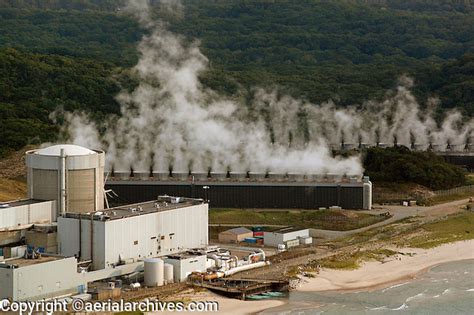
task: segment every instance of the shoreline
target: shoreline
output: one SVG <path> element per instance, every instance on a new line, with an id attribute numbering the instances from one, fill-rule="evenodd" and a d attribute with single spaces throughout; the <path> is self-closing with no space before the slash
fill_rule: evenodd
<path id="1" fill-rule="evenodd" d="M 361 292 L 370 292 L 404 284 L 413 280 L 437 266 L 447 263 L 466 260 L 474 260 L 474 240 L 468 240 L 445 244 L 431 249 L 407 248 L 400 248 L 396 250 L 406 255 L 400 254 L 387 258 L 391 260 L 385 262 L 369 261 L 362 264 L 358 269 L 350 270 L 323 269 L 313 278 L 302 277 L 305 282 L 299 285 L 293 292 L 336 292 L 340 293 Z M 243 301 L 224 297 L 208 291 L 183 293 L 181 296 L 196 301 L 219 301 L 219 314 L 253 314 L 281 312 L 288 311 L 288 299 L 274 299 L 250 301 Z M 302 302 L 296 309 L 313 309 L 315 305 Z M 207 314 L 217 314 L 215 313 L 203 313 Z"/>
<path id="2" fill-rule="evenodd" d="M 420 275 L 441 264 L 465 260 L 474 260 L 474 240 L 469 240 L 445 244 L 431 249 L 405 248 L 396 249 L 406 255 L 399 254 L 388 258 L 391 260 L 385 262 L 371 261 L 365 262 L 357 269 L 351 270 L 323 269 L 313 278 L 303 278 L 304 282 L 294 291 L 301 292 L 310 292 L 337 291 L 342 293 L 346 292 L 363 291 L 372 291 L 415 279 Z"/>

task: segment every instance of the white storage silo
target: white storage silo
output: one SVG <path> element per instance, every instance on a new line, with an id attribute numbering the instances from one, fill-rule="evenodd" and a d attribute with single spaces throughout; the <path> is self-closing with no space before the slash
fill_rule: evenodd
<path id="1" fill-rule="evenodd" d="M 146 286 L 151 287 L 162 286 L 164 283 L 164 260 L 157 258 L 149 258 L 144 260 L 144 282 Z"/>
<path id="2" fill-rule="evenodd" d="M 164 282 L 167 284 L 173 283 L 174 277 L 174 266 L 171 264 L 165 263 L 164 266 Z"/>
<path id="3" fill-rule="evenodd" d="M 96 151 L 75 145 L 61 144 L 26 152 L 26 156 L 28 191 L 28 198 L 39 200 L 56 200 L 58 206 L 57 211 L 58 215 L 67 212 L 85 212 L 98 211 L 104 209 L 104 175 L 105 155 L 103 151 Z"/>

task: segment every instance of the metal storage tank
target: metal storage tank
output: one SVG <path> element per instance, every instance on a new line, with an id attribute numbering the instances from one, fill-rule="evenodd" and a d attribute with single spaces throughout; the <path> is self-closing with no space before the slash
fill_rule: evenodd
<path id="1" fill-rule="evenodd" d="M 164 266 L 164 282 L 167 284 L 173 283 L 174 275 L 174 266 L 171 264 L 165 263 Z"/>
<path id="2" fill-rule="evenodd" d="M 151 287 L 162 286 L 164 283 L 164 260 L 157 258 L 149 258 L 144 260 L 144 282 L 146 286 Z"/>
<path id="3" fill-rule="evenodd" d="M 366 210 L 371 210 L 372 206 L 372 184 L 368 176 L 364 176 L 363 181 L 363 209 Z"/>
<path id="4" fill-rule="evenodd" d="M 102 210 L 104 207 L 104 175 L 105 155 L 103 151 L 92 150 L 76 145 L 63 144 L 51 146 L 46 148 L 26 152 L 26 156 L 28 191 L 28 198 L 39 200 L 57 200 L 57 215 L 67 212 L 88 212 Z"/>

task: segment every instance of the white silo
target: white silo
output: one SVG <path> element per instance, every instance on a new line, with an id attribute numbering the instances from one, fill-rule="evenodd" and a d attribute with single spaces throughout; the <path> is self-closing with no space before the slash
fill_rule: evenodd
<path id="1" fill-rule="evenodd" d="M 171 264 L 165 263 L 164 266 L 164 282 L 167 284 L 173 283 L 174 277 L 174 266 Z"/>
<path id="2" fill-rule="evenodd" d="M 164 283 L 164 260 L 157 258 L 149 258 L 144 260 L 144 282 L 146 286 L 151 287 L 162 286 Z"/>
<path id="3" fill-rule="evenodd" d="M 105 155 L 103 151 L 96 151 L 75 145 L 61 144 L 26 152 L 26 156 L 28 191 L 28 197 L 32 199 L 43 200 L 57 200 L 57 213 L 60 215 L 66 212 L 88 212 L 102 210 L 104 207 L 104 175 Z"/>

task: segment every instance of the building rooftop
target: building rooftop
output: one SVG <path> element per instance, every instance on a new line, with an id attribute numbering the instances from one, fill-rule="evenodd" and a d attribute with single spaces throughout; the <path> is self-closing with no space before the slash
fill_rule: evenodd
<path id="1" fill-rule="evenodd" d="M 290 227 L 286 227 L 273 231 L 270 232 L 274 233 L 281 234 L 293 232 L 299 231 L 308 230 L 308 228 Z"/>
<path id="2" fill-rule="evenodd" d="M 24 199 L 20 200 L 15 200 L 7 202 L 0 202 L 0 209 L 4 208 L 8 208 L 21 206 L 28 205 L 45 202 L 49 202 L 48 201 L 44 201 L 32 199 Z"/>
<path id="3" fill-rule="evenodd" d="M 120 219 L 133 216 L 136 216 L 182 208 L 202 204 L 205 202 L 201 199 L 197 199 L 181 197 L 163 196 L 159 196 L 157 200 L 150 201 L 115 207 L 92 213 L 86 213 L 82 214 L 78 213 L 66 213 L 66 218 L 77 218 L 90 219 L 91 215 L 93 215 L 93 219 L 97 221 L 104 221 Z"/>
<path id="4" fill-rule="evenodd" d="M 62 150 L 64 150 L 65 155 L 68 156 L 78 156 L 85 155 L 98 154 L 94 151 L 77 145 L 65 144 L 58 144 L 60 145 L 55 145 L 44 148 L 34 151 L 34 154 L 50 156 L 60 156 L 61 149 Z"/>
<path id="5" fill-rule="evenodd" d="M 188 259 L 200 256 L 204 256 L 204 254 L 200 254 L 186 253 L 180 253 L 178 254 L 168 255 L 163 258 L 165 258 L 177 260 Z"/>
<path id="6" fill-rule="evenodd" d="M 239 234 L 243 234 L 252 233 L 252 230 L 249 229 L 244 227 L 239 227 L 231 229 L 225 231 L 225 232 L 229 232 L 237 235 Z"/>
<path id="7" fill-rule="evenodd" d="M 17 258 L 0 262 L 0 268 L 6 268 L 10 267 L 17 268 L 37 264 L 64 259 L 64 257 L 58 256 L 41 256 L 40 258 L 34 259 Z"/>

